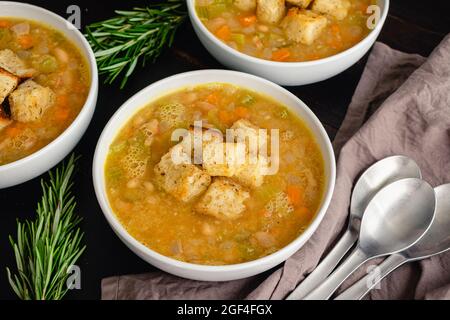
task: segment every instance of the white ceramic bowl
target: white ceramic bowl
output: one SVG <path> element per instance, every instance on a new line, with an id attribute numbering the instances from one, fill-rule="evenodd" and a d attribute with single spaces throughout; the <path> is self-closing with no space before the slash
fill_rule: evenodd
<path id="1" fill-rule="evenodd" d="M 75 146 L 79 141 L 86 130 L 92 118 L 96 105 L 98 90 L 98 77 L 96 61 L 92 50 L 81 32 L 76 29 L 63 18 L 49 11 L 39 7 L 22 3 L 0 1 L 0 17 L 7 17 L 28 19 L 33 20 L 56 29 L 61 32 L 77 46 L 88 64 L 91 78 L 91 83 L 89 93 L 86 101 L 79 114 L 70 126 L 59 136 L 45 147 L 26 157 L 11 163 L 0 166 L 0 189 L 16 185 L 32 179 L 47 171 L 61 161 Z"/>
<path id="2" fill-rule="evenodd" d="M 110 120 L 106 126 L 98 142 L 93 163 L 93 180 L 97 198 L 108 222 L 119 237 L 130 249 L 144 260 L 165 271 L 185 278 L 208 281 L 223 281 L 244 278 L 263 272 L 281 263 L 303 246 L 317 228 L 323 217 L 331 199 L 335 181 L 335 159 L 331 144 L 326 132 L 320 122 L 308 107 L 292 93 L 269 81 L 252 75 L 233 71 L 217 70 L 204 70 L 179 74 L 154 83 L 139 92 L 123 104 Z M 197 85 L 212 82 L 231 83 L 272 97 L 285 105 L 296 114 L 302 118 L 313 132 L 324 158 L 326 179 L 324 191 L 319 210 L 310 226 L 296 239 L 287 246 L 268 256 L 249 262 L 238 264 L 222 266 L 209 266 L 193 264 L 179 261 L 162 255 L 150 249 L 131 236 L 121 224 L 112 210 L 108 200 L 105 185 L 104 167 L 110 146 L 120 130 L 135 113 L 159 97 L 187 86 Z"/>
<path id="3" fill-rule="evenodd" d="M 191 22 L 196 33 L 202 43 L 209 52 L 220 62 L 224 65 L 233 69 L 250 73 L 263 77 L 279 84 L 289 86 L 310 84 L 330 78 L 342 72 L 360 60 L 367 52 L 374 43 L 380 32 L 387 17 L 389 5 L 389 0 L 379 0 L 379 4 L 381 11 L 380 20 L 372 32 L 364 39 L 354 46 L 340 53 L 330 57 L 318 60 L 305 62 L 277 62 L 260 59 L 242 53 L 226 45 L 212 34 L 204 25 L 200 20 L 195 9 L 195 0 L 187 0 L 188 9 Z"/>

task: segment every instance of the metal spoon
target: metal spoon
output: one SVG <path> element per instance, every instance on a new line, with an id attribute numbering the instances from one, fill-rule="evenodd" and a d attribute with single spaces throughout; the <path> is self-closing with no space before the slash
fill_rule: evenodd
<path id="1" fill-rule="evenodd" d="M 317 288 L 305 297 L 306 300 L 313 300 L 328 299 L 350 274 L 365 262 L 373 258 L 389 255 L 405 250 L 413 245 L 423 236 L 430 226 L 434 217 L 436 198 L 433 188 L 426 182 L 420 179 L 408 178 L 390 184 L 377 193 L 370 202 L 365 211 L 361 224 L 359 239 L 356 247 L 349 257 Z"/>
<path id="2" fill-rule="evenodd" d="M 336 300 L 354 300 L 361 299 L 383 279 L 390 273 L 402 265 L 408 262 L 412 262 L 428 258 L 432 256 L 441 254 L 450 249 L 450 184 L 446 184 L 435 188 L 436 198 L 436 204 L 435 217 L 431 226 L 424 236 L 414 245 L 407 250 L 390 256 L 378 266 L 374 274 L 369 274 L 360 280 L 337 297 Z"/>
<path id="3" fill-rule="evenodd" d="M 349 223 L 346 231 L 342 237 L 335 246 L 315 269 L 287 298 L 289 300 L 298 300 L 304 297 L 326 279 L 339 262 L 355 243 L 358 237 L 362 216 L 369 202 L 377 192 L 390 183 L 406 178 L 421 178 L 420 167 L 411 159 L 404 156 L 392 156 L 383 159 L 377 162 L 367 169 L 359 178 L 353 190 L 351 201 Z"/>

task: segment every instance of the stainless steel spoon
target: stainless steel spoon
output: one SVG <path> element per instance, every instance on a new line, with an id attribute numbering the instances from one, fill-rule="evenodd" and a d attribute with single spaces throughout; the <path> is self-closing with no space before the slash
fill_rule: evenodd
<path id="1" fill-rule="evenodd" d="M 393 183 L 385 187 L 375 195 L 368 205 L 362 218 L 359 239 L 356 247 L 349 257 L 317 288 L 305 297 L 306 300 L 315 300 L 328 299 L 350 274 L 365 262 L 373 258 L 385 256 L 405 250 L 413 245 L 423 236 L 430 226 L 434 217 L 436 199 L 434 190 L 428 183 L 420 179 L 408 178 Z"/>
<path id="2" fill-rule="evenodd" d="M 450 250 L 450 184 L 446 184 L 435 188 L 436 198 L 436 204 L 435 217 L 431 226 L 424 236 L 414 245 L 407 250 L 390 256 L 377 267 L 374 272 L 364 277 L 337 297 L 336 300 L 354 300 L 361 299 L 383 279 L 390 273 L 405 263 L 416 261 L 428 258 L 432 256 L 440 254 Z"/>
<path id="3" fill-rule="evenodd" d="M 329 253 L 315 269 L 287 298 L 289 300 L 298 300 L 304 297 L 326 279 L 344 256 L 356 242 L 359 233 L 362 216 L 369 202 L 377 192 L 385 186 L 393 182 L 406 178 L 421 178 L 420 167 L 411 159 L 404 156 L 392 156 L 383 159 L 377 162 L 367 169 L 360 177 L 354 187 L 351 200 L 349 223 L 346 231 L 342 237 Z"/>

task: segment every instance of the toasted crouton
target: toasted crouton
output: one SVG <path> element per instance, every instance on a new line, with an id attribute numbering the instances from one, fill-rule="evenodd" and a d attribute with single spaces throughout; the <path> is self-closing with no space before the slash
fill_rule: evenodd
<path id="1" fill-rule="evenodd" d="M 212 143 L 218 143 L 223 142 L 223 135 L 219 130 L 215 129 L 199 128 L 191 127 L 186 135 L 183 136 L 183 139 L 180 143 L 185 153 L 200 159 L 199 161 L 195 161 L 195 164 L 201 164 L 202 153 L 206 145 Z"/>
<path id="2" fill-rule="evenodd" d="M 204 170 L 211 176 L 218 176 L 231 177 L 235 175 L 240 166 L 245 163 L 246 153 L 246 148 L 244 144 L 240 143 L 224 142 L 226 143 L 215 143 L 206 145 L 203 151 L 203 157 L 202 161 Z"/>
<path id="3" fill-rule="evenodd" d="M 293 5 L 297 6 L 301 8 L 307 8 L 310 4 L 313 1 L 311 0 L 287 0 L 285 1 Z"/>
<path id="4" fill-rule="evenodd" d="M 8 49 L 3 49 L 5 50 L 0 50 L 0 68 L 2 68 L 13 74 L 22 78 L 27 78 L 32 77 L 35 72 L 35 70 L 31 68 L 27 68 L 24 62 L 12 51 Z"/>
<path id="5" fill-rule="evenodd" d="M 253 155 L 257 154 L 260 148 L 266 148 L 267 142 L 267 133 L 265 136 L 263 135 L 264 131 L 260 132 L 260 128 L 256 126 L 248 120 L 244 119 L 240 119 L 233 124 L 231 128 L 233 132 L 236 142 L 241 143 L 245 143 L 251 154 Z"/>
<path id="6" fill-rule="evenodd" d="M 223 220 L 234 219 L 238 218 L 246 208 L 244 203 L 250 196 L 248 192 L 238 184 L 226 178 L 216 178 L 196 206 L 197 211 L 203 214 L 210 215 Z"/>
<path id="7" fill-rule="evenodd" d="M 308 10 L 300 10 L 296 8 L 291 8 L 288 14 L 282 22 L 281 26 L 284 30 L 286 35 L 289 40 L 301 43 L 306 45 L 310 45 L 319 37 L 321 33 L 325 28 L 328 22 L 326 17 Z"/>
<path id="8" fill-rule="evenodd" d="M 41 86 L 32 80 L 28 80 L 23 83 L 13 92 L 9 95 L 9 101 L 12 119 L 21 122 L 29 122 L 39 120 L 47 109 L 54 103 L 55 95 L 50 88 Z"/>
<path id="9" fill-rule="evenodd" d="M 239 9 L 243 11 L 251 11 L 256 9 L 256 0 L 234 0 L 233 2 L 235 6 Z"/>
<path id="10" fill-rule="evenodd" d="M 340 20 L 344 19 L 347 15 L 349 9 L 351 5 L 350 1 L 346 0 L 315 0 L 311 8 L 313 10 L 323 14 L 326 14 Z"/>
<path id="11" fill-rule="evenodd" d="M 211 177 L 205 172 L 196 166 L 190 163 L 188 163 L 190 159 L 186 158 L 187 161 L 174 161 L 172 152 L 180 151 L 179 145 L 177 145 L 161 158 L 160 162 L 155 166 L 154 171 L 156 176 L 156 180 L 162 189 L 176 198 L 187 203 L 205 191 L 211 182 Z"/>
<path id="12" fill-rule="evenodd" d="M 258 156 L 254 161 L 246 160 L 246 162 L 238 167 L 235 173 L 232 178 L 243 185 L 249 188 L 256 188 L 262 185 L 266 174 L 269 163 L 266 157 L 262 156 Z"/>
<path id="13" fill-rule="evenodd" d="M 6 98 L 17 86 L 19 82 L 19 78 L 6 70 L 2 68 L 0 68 L 0 103 L 1 105 Z"/>
<path id="14" fill-rule="evenodd" d="M 257 7 L 256 9 L 258 20 L 264 23 L 275 24 L 279 22 L 283 17 L 285 13 L 285 0 L 257 0 Z"/>

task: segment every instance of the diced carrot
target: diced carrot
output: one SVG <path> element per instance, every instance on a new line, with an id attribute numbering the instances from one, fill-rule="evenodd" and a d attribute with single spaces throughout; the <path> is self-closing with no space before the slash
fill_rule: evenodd
<path id="1" fill-rule="evenodd" d="M 61 94 L 57 96 L 56 100 L 56 104 L 59 106 L 68 106 L 69 102 L 68 96 L 64 94 Z"/>
<path id="2" fill-rule="evenodd" d="M 231 33 L 230 29 L 228 25 L 222 25 L 216 32 L 216 36 L 220 39 L 224 41 L 228 41 L 230 38 L 231 37 Z"/>
<path id="3" fill-rule="evenodd" d="M 272 55 L 271 60 L 280 62 L 285 61 L 290 57 L 291 53 L 289 49 L 287 48 L 282 48 L 273 52 Z"/>
<path id="4" fill-rule="evenodd" d="M 331 27 L 331 30 L 333 34 L 338 35 L 340 32 L 340 28 L 337 24 L 333 24 Z"/>
<path id="5" fill-rule="evenodd" d="M 224 123 L 228 125 L 235 121 L 236 119 L 233 113 L 228 111 L 222 110 L 220 110 L 218 114 L 219 120 Z"/>
<path id="6" fill-rule="evenodd" d="M 299 186 L 293 185 L 289 185 L 287 188 L 287 194 L 290 201 L 294 206 L 298 205 L 302 203 L 304 199 L 304 195 L 303 188 Z"/>
<path id="7" fill-rule="evenodd" d="M 239 118 L 244 118 L 248 117 L 249 113 L 249 112 L 248 108 L 240 106 L 240 107 L 235 108 L 235 113 L 238 119 Z"/>
<path id="8" fill-rule="evenodd" d="M 6 128 L 6 134 L 10 137 L 14 137 L 20 134 L 21 131 L 22 130 L 14 126 L 11 126 Z"/>
<path id="9" fill-rule="evenodd" d="M 11 26 L 11 22 L 10 22 L 6 20 L 0 20 L 0 28 L 9 28 Z"/>
<path id="10" fill-rule="evenodd" d="M 28 34 L 20 36 L 20 37 L 17 38 L 19 44 L 22 48 L 23 49 L 28 49 L 32 47 L 34 42 L 32 36 Z"/>
<path id="11" fill-rule="evenodd" d="M 252 15 L 248 16 L 243 16 L 239 17 L 239 21 L 242 26 L 247 27 L 248 27 L 256 23 L 257 19 L 256 15 Z"/>
<path id="12" fill-rule="evenodd" d="M 369 6 L 367 4 L 363 3 L 361 3 L 359 9 L 362 13 L 367 14 L 367 10 Z"/>
<path id="13" fill-rule="evenodd" d="M 210 94 L 206 97 L 206 101 L 211 104 L 216 105 L 217 105 L 219 101 L 219 97 L 217 93 L 215 92 L 214 92 Z"/>
<path id="14" fill-rule="evenodd" d="M 68 117 L 70 113 L 69 109 L 66 107 L 59 107 L 55 112 L 55 118 L 60 121 L 65 121 Z"/>

